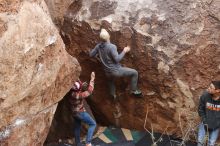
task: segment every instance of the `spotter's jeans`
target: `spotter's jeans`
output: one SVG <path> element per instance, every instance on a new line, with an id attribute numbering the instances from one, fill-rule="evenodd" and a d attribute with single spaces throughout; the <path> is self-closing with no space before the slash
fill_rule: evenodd
<path id="1" fill-rule="evenodd" d="M 216 141 L 218 137 L 219 132 L 219 128 L 215 129 L 210 131 L 209 129 L 208 137 L 209 135 L 208 140 L 208 146 L 214 146 Z M 203 123 L 200 123 L 198 133 L 198 145 L 196 146 L 203 146 L 204 144 L 204 143 L 206 132 L 205 128 Z"/>
<path id="2" fill-rule="evenodd" d="M 81 122 L 83 122 L 87 124 L 88 125 L 89 125 L 88 131 L 87 134 L 86 141 L 87 145 L 89 142 L 90 144 L 93 136 L 93 135 L 96 125 L 96 123 L 90 115 L 86 112 L 79 112 L 75 117 L 74 115 L 75 123 L 74 132 L 75 138 L 75 142 L 77 146 L 80 142 L 80 136 L 81 126 Z"/>

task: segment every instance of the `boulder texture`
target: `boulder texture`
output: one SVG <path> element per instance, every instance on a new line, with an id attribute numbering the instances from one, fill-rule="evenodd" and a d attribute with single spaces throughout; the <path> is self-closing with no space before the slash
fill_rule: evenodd
<path id="1" fill-rule="evenodd" d="M 196 109 L 200 95 L 204 89 L 208 86 L 211 80 L 220 79 L 220 51 L 219 47 L 220 39 L 220 17 L 219 12 L 220 8 L 220 4 L 218 0 L 119 0 L 95 0 L 91 1 L 85 0 L 75 0 L 69 7 L 64 17 L 64 21 L 61 29 L 61 33 L 64 41 L 70 54 L 78 59 L 82 68 L 82 78 L 87 79 L 91 71 L 96 71 L 96 79 L 95 92 L 90 105 L 98 121 L 104 124 L 113 124 L 126 128 L 143 130 L 146 116 L 146 128 L 155 130 L 161 132 L 165 130 L 171 134 L 183 135 L 183 133 L 195 130 L 198 123 L 198 117 Z M 89 58 L 88 52 L 99 42 L 99 33 L 101 28 L 106 28 L 111 35 L 111 42 L 117 45 L 119 53 L 127 45 L 131 45 L 131 51 L 126 55 L 121 63 L 125 66 L 136 69 L 139 73 L 139 86 L 143 93 L 144 98 L 137 98 L 131 97 L 128 93 L 129 85 L 129 80 L 121 78 L 116 81 L 119 100 L 116 108 L 113 101 L 108 95 L 108 90 L 106 78 L 102 69 L 100 62 L 96 59 Z M 120 118 L 115 118 L 113 113 L 120 108 L 122 115 Z"/>
<path id="2" fill-rule="evenodd" d="M 57 30 L 50 17 L 49 12 L 45 3 L 43 0 L 2 0 L 0 4 L 0 76 L 0 141 L 0 146 L 42 146 L 46 138 L 58 103 L 69 90 L 73 81 L 78 78 L 81 69 L 77 60 L 69 55 L 65 50 L 65 46 Z"/>
<path id="3" fill-rule="evenodd" d="M 51 15 L 51 17 L 53 21 L 58 27 L 59 28 L 63 23 L 64 17 L 63 17 L 65 14 L 67 10 L 71 3 L 73 3 L 74 0 L 45 0 L 46 3 L 48 7 L 49 11 Z"/>

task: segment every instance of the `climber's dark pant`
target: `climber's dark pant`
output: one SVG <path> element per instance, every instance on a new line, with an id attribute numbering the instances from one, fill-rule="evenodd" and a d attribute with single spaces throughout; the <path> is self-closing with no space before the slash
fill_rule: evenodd
<path id="1" fill-rule="evenodd" d="M 116 90 L 115 88 L 114 79 L 118 77 L 131 77 L 131 90 L 133 91 L 137 90 L 138 74 L 138 72 L 134 69 L 129 68 L 125 67 L 121 67 L 116 71 L 114 71 L 110 73 L 108 73 L 110 72 L 106 73 L 107 79 L 108 77 L 108 81 L 110 96 L 111 94 L 114 98 L 116 95 L 115 90 Z"/>

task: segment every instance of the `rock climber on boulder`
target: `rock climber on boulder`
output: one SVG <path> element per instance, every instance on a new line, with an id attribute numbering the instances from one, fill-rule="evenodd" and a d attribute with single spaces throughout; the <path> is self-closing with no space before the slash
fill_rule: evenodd
<path id="1" fill-rule="evenodd" d="M 95 48 L 90 51 L 90 57 L 94 57 L 97 55 L 98 55 L 102 63 L 105 73 L 106 76 L 108 80 L 109 88 L 110 95 L 115 99 L 116 97 L 116 93 L 115 88 L 114 79 L 118 77 L 131 77 L 131 94 L 135 95 L 136 96 L 141 96 L 142 94 L 140 90 L 139 91 L 137 87 L 138 77 L 138 72 L 134 69 L 133 69 L 126 67 L 122 67 L 120 63 L 119 63 L 123 58 L 126 53 L 130 51 L 130 47 L 129 46 L 125 47 L 121 53 L 119 55 L 118 53 L 116 45 L 112 44 L 110 41 L 110 36 L 108 32 L 104 29 L 101 29 L 100 36 L 101 42 L 96 45 Z"/>

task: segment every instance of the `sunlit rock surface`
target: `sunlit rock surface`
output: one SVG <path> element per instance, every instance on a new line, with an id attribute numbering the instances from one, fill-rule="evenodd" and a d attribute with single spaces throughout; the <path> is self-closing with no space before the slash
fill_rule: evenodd
<path id="1" fill-rule="evenodd" d="M 65 46 L 59 34 L 50 17 L 49 12 L 45 3 L 43 0 L 27 1 L 10 1 L 2 0 L 0 7 L 0 78 L 0 146 L 38 146 L 43 145 L 50 127 L 51 122 L 58 103 L 69 90 L 71 86 L 72 81 L 79 77 L 80 68 L 76 59 L 72 58 L 65 50 Z"/>
<path id="2" fill-rule="evenodd" d="M 96 0 L 90 1 L 86 0 L 80 0 L 72 3 L 69 8 L 64 18 L 64 22 L 61 29 L 61 33 L 68 50 L 73 56 L 77 57 L 82 67 L 82 78 L 87 78 L 89 73 L 94 70 L 97 76 L 97 80 L 93 99 L 89 106 L 94 110 L 98 121 L 104 124 L 115 124 L 122 127 L 140 129 L 144 130 L 144 120 L 147 113 L 146 128 L 163 132 L 167 127 L 167 131 L 173 134 L 181 134 L 189 129 L 195 130 L 197 116 L 196 109 L 199 97 L 202 92 L 213 79 L 220 79 L 220 57 L 219 59 L 220 51 L 219 47 L 220 39 L 219 27 L 220 21 L 219 11 L 220 7 L 219 1 L 215 0 L 204 0 L 202 1 L 196 0 L 104 0 L 106 1 Z M 119 119 L 115 119 L 113 115 L 115 109 L 112 99 L 108 96 L 107 83 L 99 61 L 89 58 L 88 53 L 99 41 L 99 33 L 101 28 L 105 28 L 111 33 L 111 41 L 118 46 L 119 53 L 126 45 L 130 45 L 132 49 L 128 55 L 127 53 L 121 63 L 128 67 L 135 68 L 139 73 L 139 87 L 143 92 L 144 98 L 140 99 L 128 96 L 128 79 L 121 79 L 117 81 L 117 94 L 120 96 L 119 101 L 119 105 L 122 115 Z"/>

